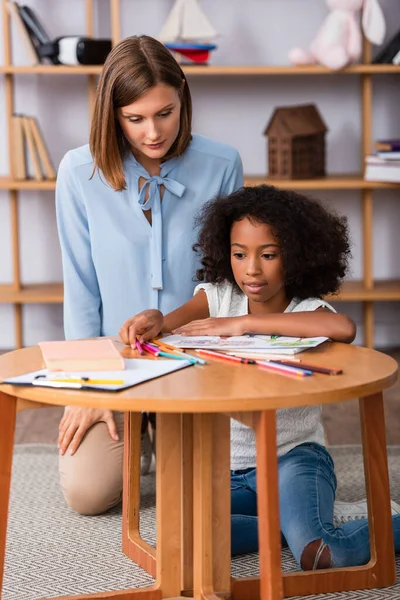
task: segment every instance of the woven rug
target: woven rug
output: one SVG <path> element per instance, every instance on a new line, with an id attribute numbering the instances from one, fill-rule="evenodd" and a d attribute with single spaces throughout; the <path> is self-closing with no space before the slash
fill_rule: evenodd
<path id="1" fill-rule="evenodd" d="M 66 507 L 58 484 L 57 451 L 53 446 L 33 444 L 16 446 L 14 456 L 12 485 L 7 543 L 6 566 L 2 600 L 35 600 L 39 598 L 147 586 L 153 581 L 148 574 L 129 560 L 121 551 L 121 510 L 117 508 L 104 515 L 95 517 L 84 517 L 76 514 Z M 338 497 L 343 500 L 355 500 L 365 496 L 360 446 L 340 446 L 331 449 L 335 460 L 339 483 Z M 155 479 L 154 472 L 142 478 L 142 535 L 151 545 L 155 543 Z M 375 599 L 400 600 L 400 582 L 390 589 L 353 592 L 307 597 L 328 600 L 362 600 Z M 400 502 L 400 446 L 389 448 L 389 464 L 393 499 Z M 248 555 L 233 559 L 232 576 L 253 576 L 258 574 L 258 555 Z M 296 570 L 296 565 L 288 550 L 283 550 L 283 570 Z M 397 566 L 400 575 L 400 556 Z"/>

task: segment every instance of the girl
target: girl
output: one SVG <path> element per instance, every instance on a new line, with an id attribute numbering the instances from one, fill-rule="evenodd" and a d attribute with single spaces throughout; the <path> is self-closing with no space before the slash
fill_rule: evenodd
<path id="1" fill-rule="evenodd" d="M 221 196 L 203 206 L 198 221 L 201 228 L 196 250 L 201 254 L 202 268 L 197 271 L 198 285 L 191 300 L 165 317 L 158 310 L 147 310 L 125 322 L 119 333 L 124 344 L 134 345 L 135 339 L 144 340 L 154 337 L 161 331 L 190 335 L 241 335 L 247 333 L 271 334 L 295 336 L 325 336 L 335 341 L 351 343 L 355 336 L 355 324 L 347 317 L 339 314 L 321 297 L 336 292 L 346 272 L 350 251 L 346 219 L 329 212 L 317 202 L 291 191 L 278 190 L 270 185 L 242 189 L 228 196 Z M 302 569 L 324 568 L 366 563 L 369 558 L 368 521 L 353 520 L 337 528 L 333 525 L 336 480 L 332 458 L 325 447 L 320 406 L 281 409 L 277 414 L 277 438 L 279 466 L 281 532 Z M 231 470 L 232 554 L 256 551 L 258 546 L 255 441 L 253 430 L 233 419 L 231 426 Z M 400 548 L 400 515 L 394 517 L 395 537 Z"/>
<path id="2" fill-rule="evenodd" d="M 151 36 L 129 37 L 120 42 L 107 57 L 99 82 L 90 135 L 90 144 L 68 152 L 59 166 L 56 192 L 57 220 L 62 253 L 64 281 L 64 326 L 67 339 L 115 335 L 122 321 L 131 314 L 149 307 L 168 313 L 187 301 L 193 293 L 196 264 L 190 250 L 197 237 L 192 219 L 207 199 L 220 193 L 229 194 L 243 184 L 242 165 L 237 151 L 229 146 L 191 133 L 192 108 L 190 92 L 184 73 L 169 51 Z M 68 504 L 77 511 L 86 514 L 99 514 L 120 501 L 122 488 L 123 414 L 101 410 L 67 407 L 60 425 L 59 439 L 61 484 Z M 146 426 L 143 433 L 149 442 Z"/>

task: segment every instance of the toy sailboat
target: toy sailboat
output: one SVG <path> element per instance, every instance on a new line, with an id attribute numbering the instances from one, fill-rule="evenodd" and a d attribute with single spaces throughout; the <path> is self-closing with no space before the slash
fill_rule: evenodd
<path id="1" fill-rule="evenodd" d="M 198 0 L 176 0 L 172 9 L 162 30 L 159 35 L 159 39 L 171 50 L 180 54 L 186 58 L 192 63 L 205 64 L 208 60 L 210 51 L 217 47 L 208 41 L 215 38 L 218 34 L 200 7 Z"/>

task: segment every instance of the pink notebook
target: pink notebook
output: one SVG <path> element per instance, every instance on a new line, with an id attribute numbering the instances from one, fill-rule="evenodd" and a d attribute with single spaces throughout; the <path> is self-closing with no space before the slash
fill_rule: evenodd
<path id="1" fill-rule="evenodd" d="M 105 371 L 122 370 L 125 368 L 123 359 L 111 339 L 95 339 L 93 340 L 55 341 L 43 342 L 39 343 L 45 364 L 49 371 Z"/>

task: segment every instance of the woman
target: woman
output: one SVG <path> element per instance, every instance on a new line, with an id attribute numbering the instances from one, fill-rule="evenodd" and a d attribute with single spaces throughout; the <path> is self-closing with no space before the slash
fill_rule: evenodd
<path id="1" fill-rule="evenodd" d="M 197 241 L 192 219 L 206 201 L 219 194 L 229 194 L 243 185 L 242 163 L 237 152 L 231 147 L 191 133 L 192 106 L 189 88 L 183 71 L 167 49 L 155 39 L 147 36 L 134 36 L 121 41 L 107 57 L 99 82 L 90 136 L 90 144 L 68 152 L 59 166 L 56 195 L 57 219 L 62 253 L 64 280 L 64 326 L 67 339 L 116 335 L 121 324 L 133 314 L 151 307 L 168 313 L 190 299 L 194 288 L 193 277 L 198 266 L 191 246 Z M 61 485 L 68 504 L 82 514 L 99 514 L 120 501 L 122 489 L 123 413 L 66 406 L 59 433 Z"/>

